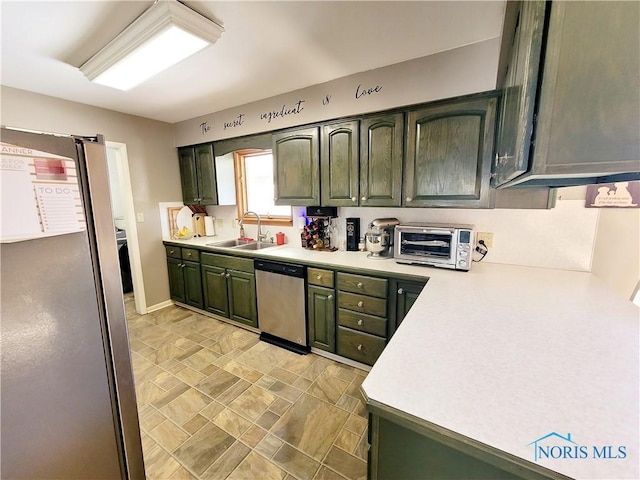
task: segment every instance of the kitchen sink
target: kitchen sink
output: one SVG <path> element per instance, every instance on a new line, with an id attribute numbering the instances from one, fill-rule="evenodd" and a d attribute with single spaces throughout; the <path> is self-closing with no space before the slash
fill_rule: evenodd
<path id="1" fill-rule="evenodd" d="M 249 243 L 242 245 L 238 245 L 232 248 L 242 250 L 258 250 L 273 247 L 278 245 L 276 243 L 262 242 L 252 242 L 254 243 Z"/>
<path id="2" fill-rule="evenodd" d="M 207 246 L 222 247 L 233 247 L 244 246 L 253 244 L 258 243 L 252 240 L 248 240 L 232 239 L 234 240 L 229 240 L 211 243 L 206 244 Z"/>

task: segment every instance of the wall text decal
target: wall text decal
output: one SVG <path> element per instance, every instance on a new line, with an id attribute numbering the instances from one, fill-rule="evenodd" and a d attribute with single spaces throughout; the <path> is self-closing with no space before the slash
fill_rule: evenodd
<path id="1" fill-rule="evenodd" d="M 200 127 L 202 135 L 205 135 L 211 128 L 206 121 L 202 123 L 201 122 Z"/>
<path id="2" fill-rule="evenodd" d="M 301 105 L 306 101 L 304 100 L 298 100 L 291 108 L 285 104 L 283 104 L 281 110 L 275 110 L 263 113 L 259 116 L 261 120 L 267 120 L 267 123 L 270 123 L 272 119 L 292 115 L 299 114 L 305 108 Z"/>
<path id="3" fill-rule="evenodd" d="M 359 99 L 365 96 L 369 96 L 378 93 L 382 90 L 382 86 L 378 85 L 374 87 L 368 88 L 362 88 L 362 84 L 359 84 L 356 89 L 355 94 L 355 99 Z"/>
<path id="4" fill-rule="evenodd" d="M 244 114 L 239 114 L 233 121 L 229 122 L 224 122 L 223 129 L 224 131 L 228 128 L 232 128 L 237 127 L 242 125 L 244 121 Z"/>
<path id="5" fill-rule="evenodd" d="M 325 106 L 329 104 L 330 103 L 331 95 L 325 95 L 325 96 L 322 100 L 322 104 Z"/>

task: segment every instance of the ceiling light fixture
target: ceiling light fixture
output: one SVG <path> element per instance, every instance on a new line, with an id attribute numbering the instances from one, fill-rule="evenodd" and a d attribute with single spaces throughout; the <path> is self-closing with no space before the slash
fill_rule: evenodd
<path id="1" fill-rule="evenodd" d="M 156 0 L 156 2 L 116 37 L 80 67 L 81 72 L 91 81 L 121 90 L 129 90 L 162 71 L 210 45 L 214 44 L 224 31 L 223 27 L 175 0 Z"/>

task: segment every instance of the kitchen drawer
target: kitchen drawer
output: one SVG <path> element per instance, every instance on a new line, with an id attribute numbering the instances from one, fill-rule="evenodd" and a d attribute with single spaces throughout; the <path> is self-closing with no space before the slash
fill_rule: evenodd
<path id="1" fill-rule="evenodd" d="M 342 326 L 338 326 L 337 345 L 337 354 L 368 365 L 373 365 L 384 349 L 386 342 L 384 338 L 353 330 Z"/>
<path id="2" fill-rule="evenodd" d="M 200 254 L 199 250 L 188 248 L 182 248 L 182 259 L 197 262 L 201 261 L 200 260 L 199 256 Z"/>
<path id="3" fill-rule="evenodd" d="M 226 268 L 249 273 L 254 273 L 254 266 L 253 259 L 216 254 L 205 252 L 200 253 L 200 260 L 202 265 L 217 266 L 217 267 Z"/>
<path id="4" fill-rule="evenodd" d="M 180 247 L 170 246 L 165 246 L 166 251 L 166 255 L 167 257 L 181 259 L 181 249 Z"/>
<path id="5" fill-rule="evenodd" d="M 339 272 L 337 275 L 337 286 L 339 290 L 355 293 L 360 293 L 366 295 L 382 298 L 387 298 L 387 281 L 386 279 L 350 274 Z"/>
<path id="6" fill-rule="evenodd" d="M 329 270 L 320 269 L 314 268 L 308 268 L 307 272 L 308 284 L 315 285 L 323 287 L 333 288 L 334 284 L 334 272 Z"/>
<path id="7" fill-rule="evenodd" d="M 387 314 L 387 304 L 386 299 L 364 296 L 366 295 L 359 295 L 342 291 L 338 291 L 338 307 L 358 312 L 385 317 Z"/>
<path id="8" fill-rule="evenodd" d="M 338 324 L 344 326 L 357 330 L 387 338 L 387 322 L 386 318 L 377 317 L 361 313 L 357 313 L 349 310 L 339 309 L 338 314 Z"/>

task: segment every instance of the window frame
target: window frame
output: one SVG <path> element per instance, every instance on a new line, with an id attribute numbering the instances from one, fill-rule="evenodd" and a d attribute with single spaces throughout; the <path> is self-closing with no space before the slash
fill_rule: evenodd
<path id="1" fill-rule="evenodd" d="M 234 173 L 236 190 L 237 222 L 241 219 L 243 214 L 248 210 L 246 176 L 246 172 L 245 157 L 271 152 L 267 149 L 242 149 L 233 152 L 234 166 Z M 293 227 L 293 206 L 290 206 L 291 211 L 289 216 L 277 215 L 260 215 L 261 221 L 261 225 L 270 225 L 286 227 Z M 249 216 L 242 222 L 245 224 L 257 224 L 257 219 L 253 216 Z"/>

